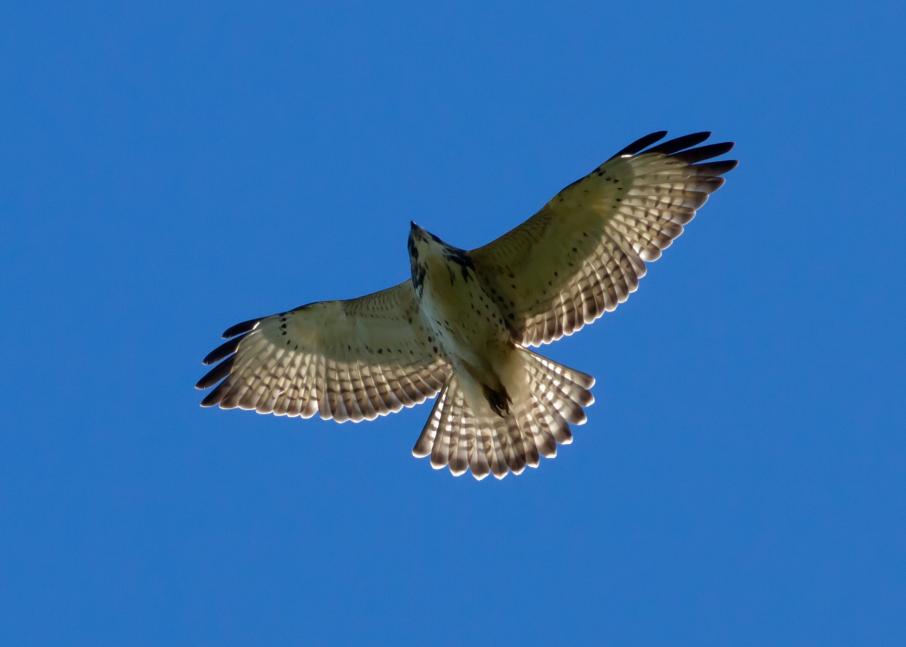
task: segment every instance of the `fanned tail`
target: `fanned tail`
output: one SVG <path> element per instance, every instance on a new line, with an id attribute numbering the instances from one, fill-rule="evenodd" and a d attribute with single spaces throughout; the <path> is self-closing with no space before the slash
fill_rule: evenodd
<path id="1" fill-rule="evenodd" d="M 431 464 L 436 470 L 448 466 L 453 475 L 458 476 L 470 470 L 475 478 L 481 480 L 490 473 L 501 479 L 508 473 L 521 474 L 526 466 L 538 467 L 541 457 L 556 457 L 558 444 L 572 443 L 570 424 L 581 425 L 587 420 L 584 408 L 593 404 L 594 398 L 589 389 L 594 385 L 594 378 L 525 349 L 519 349 L 529 387 L 526 396 L 510 405 L 509 414 L 502 416 L 491 413 L 477 415 L 473 413 L 455 376 L 451 376 L 439 395 L 426 424 L 412 451 L 415 457 L 430 457 Z"/>

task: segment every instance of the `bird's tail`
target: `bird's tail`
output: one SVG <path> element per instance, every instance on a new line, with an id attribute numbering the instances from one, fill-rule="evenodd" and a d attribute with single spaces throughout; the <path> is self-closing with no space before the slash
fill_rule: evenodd
<path id="1" fill-rule="evenodd" d="M 558 444 L 568 444 L 573 441 L 569 423 L 580 425 L 587 421 L 584 409 L 595 401 L 589 389 L 594 385 L 594 377 L 565 366 L 525 349 L 519 349 L 528 388 L 521 400 L 509 403 L 509 410 L 502 416 L 488 410 L 480 415 L 474 414 L 455 375 L 451 376 L 438 396 L 427 422 L 413 449 L 413 455 L 417 457 L 430 456 L 431 466 L 438 470 L 448 465 L 451 473 L 458 476 L 471 469 L 473 476 L 479 480 L 491 473 L 502 479 L 509 471 L 520 475 L 526 466 L 538 467 L 541 455 L 550 458 L 556 456 Z"/>

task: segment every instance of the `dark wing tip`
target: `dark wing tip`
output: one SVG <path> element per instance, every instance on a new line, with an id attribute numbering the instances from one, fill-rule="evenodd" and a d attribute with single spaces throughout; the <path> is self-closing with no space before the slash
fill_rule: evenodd
<path id="1" fill-rule="evenodd" d="M 734 142 L 721 142 L 687 150 L 675 153 L 671 157 L 693 164 L 722 155 L 732 150 L 734 146 Z"/>
<path id="2" fill-rule="evenodd" d="M 643 152 L 647 153 L 660 153 L 670 155 L 689 148 L 698 144 L 706 140 L 711 135 L 711 131 L 701 131 L 672 139 L 661 143 Z"/>
<path id="3" fill-rule="evenodd" d="M 261 319 L 259 318 L 245 321 L 235 324 L 223 332 L 222 337 L 225 338 L 230 338 L 243 333 L 251 331 L 258 323 Z"/>
<path id="4" fill-rule="evenodd" d="M 694 168 L 704 171 L 707 175 L 722 175 L 736 168 L 739 164 L 738 160 L 722 160 L 720 161 L 703 163 L 694 165 Z"/>
<path id="5" fill-rule="evenodd" d="M 235 360 L 235 354 L 214 367 L 196 383 L 195 388 L 200 390 L 208 388 L 228 376 Z"/>
<path id="6" fill-rule="evenodd" d="M 667 135 L 667 131 L 662 130 L 648 134 L 634 141 L 612 156 L 611 160 L 622 156 L 652 153 L 658 153 L 671 156 L 691 164 L 712 158 L 726 153 L 733 149 L 735 142 L 723 142 L 692 148 L 704 141 L 713 134 L 709 131 L 701 131 L 668 140 L 649 148 L 647 148 Z"/>
<path id="7" fill-rule="evenodd" d="M 231 338 L 207 354 L 202 361 L 203 364 L 208 365 L 212 364 L 234 353 L 237 349 L 240 342 L 248 336 L 248 333 Z"/>
<path id="8" fill-rule="evenodd" d="M 613 155 L 610 159 L 613 159 L 625 155 L 633 155 L 641 151 L 650 145 L 658 141 L 667 135 L 667 131 L 665 130 L 653 132 L 634 141 Z"/>
<path id="9" fill-rule="evenodd" d="M 206 395 L 206 397 L 201 401 L 200 405 L 206 408 L 218 405 L 223 399 L 226 393 L 229 384 L 229 380 L 225 380 L 212 391 Z"/>

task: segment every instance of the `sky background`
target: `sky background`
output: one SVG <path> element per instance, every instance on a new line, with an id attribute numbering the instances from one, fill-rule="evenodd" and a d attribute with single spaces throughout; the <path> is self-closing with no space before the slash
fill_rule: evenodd
<path id="1" fill-rule="evenodd" d="M 477 3 L 468 8 L 445 3 L 75 3 L 7 2 L 0 15 L 0 276 L 5 339 L 0 348 L 0 642 L 4 645 L 208 645 L 327 644 L 906 645 L 906 443 L 903 248 L 904 62 L 904 3 L 714 3 Z M 317 300 L 357 296 L 408 277 L 406 242 L 410 218 L 462 248 L 477 246 L 525 219 L 564 186 L 640 135 L 663 127 L 676 135 L 704 129 L 736 142 L 740 166 L 619 311 L 543 352 L 599 378 L 588 422 L 555 460 L 503 482 L 453 477 L 409 456 L 429 405 L 358 426 L 201 409 L 193 383 L 205 372 L 200 362 L 229 324 Z"/>

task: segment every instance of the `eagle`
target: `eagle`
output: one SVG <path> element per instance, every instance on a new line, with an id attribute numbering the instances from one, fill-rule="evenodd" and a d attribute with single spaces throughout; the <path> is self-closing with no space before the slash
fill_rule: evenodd
<path id="1" fill-rule="evenodd" d="M 485 246 L 470 250 L 455 247 L 412 222 L 407 244 L 412 277 L 398 285 L 354 299 L 317 302 L 233 325 L 222 334 L 227 340 L 203 358 L 204 365 L 217 364 L 195 384 L 197 389 L 212 389 L 201 402 L 203 407 L 237 408 L 269 414 L 359 422 L 417 405 L 435 396 L 434 406 L 411 452 L 417 457 L 430 457 L 431 466 L 459 476 L 468 471 L 479 481 L 489 474 L 501 479 L 556 456 L 558 446 L 572 443 L 571 426 L 586 423 L 585 408 L 593 404 L 593 377 L 530 350 L 570 335 L 626 301 L 646 272 L 646 263 L 657 260 L 735 166 L 737 160 L 714 160 L 733 149 L 733 142 L 705 144 L 711 133 L 699 132 L 664 141 L 666 131 L 657 131 L 632 142 L 589 173 L 560 191 L 529 219 Z"/>

